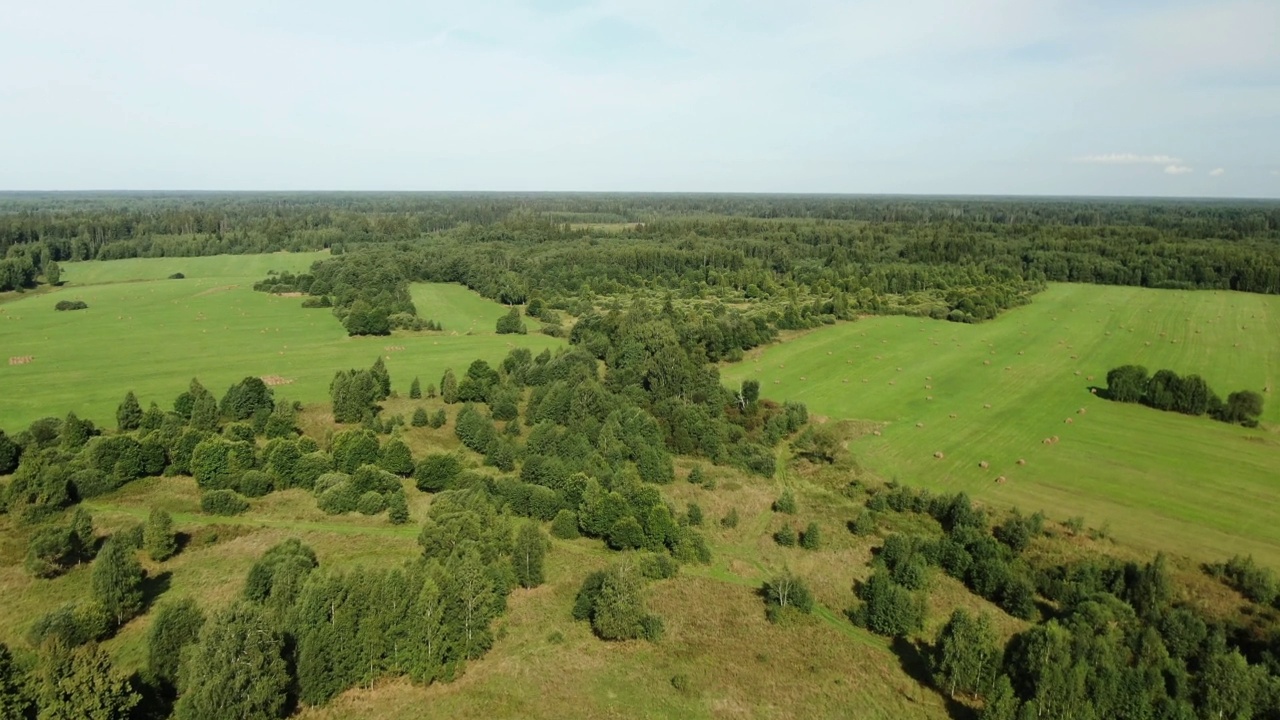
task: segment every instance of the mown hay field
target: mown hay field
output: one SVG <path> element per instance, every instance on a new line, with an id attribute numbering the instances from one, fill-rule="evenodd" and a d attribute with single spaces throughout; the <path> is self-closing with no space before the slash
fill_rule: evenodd
<path id="1" fill-rule="evenodd" d="M 144 407 L 153 400 L 166 409 L 194 376 L 219 396 L 233 383 L 249 375 L 272 378 L 278 395 L 308 403 L 328 401 L 328 386 L 336 369 L 367 367 L 383 355 L 398 393 L 407 393 L 412 377 L 419 376 L 424 389 L 450 367 L 460 374 L 476 358 L 498 363 L 513 346 L 530 347 L 534 352 L 563 345 L 563 341 L 537 333 L 537 321 L 527 320 L 531 335 L 495 335 L 495 322 L 507 309 L 458 285 L 417 285 L 411 293 L 421 316 L 441 322 L 443 332 L 350 338 L 328 309 L 302 309 L 302 299 L 254 292 L 251 286 L 270 270 L 298 272 L 307 269 L 322 253 L 141 259 L 66 264 L 63 286 L 54 291 L 17 297 L 0 305 L 0 355 L 31 359 L 21 364 L 0 364 L 0 428 L 13 433 L 39 417 L 75 412 L 101 425 L 114 426 L 114 410 L 127 391 L 135 390 Z M 89 309 L 61 313 L 53 310 L 59 300 L 84 300 Z M 166 279 L 179 271 L 185 279 Z"/>
<path id="2" fill-rule="evenodd" d="M 1208 561 L 1250 552 L 1268 564 L 1280 563 L 1280 525 L 1273 510 L 1280 498 L 1280 398 L 1280 298 L 1231 292 L 1179 291 L 1057 284 L 1029 304 L 982 325 L 966 325 L 906 317 L 876 317 L 815 330 L 748 354 L 746 361 L 723 368 L 725 383 L 758 378 L 764 397 L 805 401 L 813 414 L 873 421 L 848 447 L 868 474 L 949 492 L 964 490 L 980 500 L 1046 512 L 1057 519 L 1083 515 L 1087 523 L 1141 546 L 1171 550 Z M 1090 393 L 1090 386 L 1104 386 L 1107 370 L 1129 362 L 1203 376 L 1221 396 L 1242 388 L 1262 392 L 1266 401 L 1263 428 L 1250 429 L 1104 400 Z"/>

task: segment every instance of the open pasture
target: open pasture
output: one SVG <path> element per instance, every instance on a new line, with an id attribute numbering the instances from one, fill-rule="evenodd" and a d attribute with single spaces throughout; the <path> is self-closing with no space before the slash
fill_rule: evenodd
<path id="1" fill-rule="evenodd" d="M 1046 512 L 1057 519 L 1083 515 L 1087 523 L 1141 546 L 1174 550 L 1202 559 L 1219 559 L 1248 551 L 1270 564 L 1280 563 L 1280 525 L 1274 521 L 1274 506 L 1280 499 L 1280 436 L 1272 429 L 1280 419 L 1276 389 L 1280 376 L 1280 297 L 1236 293 L 1169 291 L 1056 283 L 1026 306 L 982 325 L 966 325 L 906 317 L 878 317 L 816 330 L 749 354 L 746 360 L 722 370 L 726 383 L 759 378 L 763 396 L 804 401 L 815 414 L 871 420 L 882 425 L 848 444 L 862 466 L 878 476 L 949 492 L 963 490 L 982 500 Z M 1254 430 L 1103 400 L 1090 394 L 1090 386 L 1103 386 L 1108 369 L 1128 362 L 1202 375 L 1220 395 L 1247 388 L 1265 393 L 1264 427 Z"/>
<path id="2" fill-rule="evenodd" d="M 277 395 L 306 402 L 328 402 L 328 386 L 336 369 L 368 366 L 380 355 L 384 357 L 396 390 L 406 394 L 413 376 L 437 385 L 446 367 L 461 373 L 477 357 L 496 363 L 518 344 L 538 351 L 564 342 L 541 334 L 497 336 L 493 324 L 506 309 L 458 285 L 418 286 L 413 291 L 422 316 L 442 322 L 444 332 L 397 334 L 387 337 L 349 337 L 328 309 L 302 309 L 300 299 L 254 292 L 251 286 L 271 269 L 302 271 L 323 253 L 122 260 L 66 264 L 65 285 L 57 290 L 0 304 L 0 355 L 31 359 L 19 364 L 0 364 L 0 428 L 15 432 L 36 418 L 73 411 L 102 425 L 114 426 L 114 410 L 127 391 L 134 389 L 144 407 L 152 400 L 167 408 L 194 376 L 218 395 L 246 374 L 274 378 Z M 87 310 L 55 312 L 57 301 L 79 299 L 89 304 Z M 186 279 L 165 279 L 179 271 Z"/>

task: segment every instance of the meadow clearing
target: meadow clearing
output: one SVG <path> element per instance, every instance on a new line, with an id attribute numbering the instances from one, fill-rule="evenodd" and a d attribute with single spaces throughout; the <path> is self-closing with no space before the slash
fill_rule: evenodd
<path id="1" fill-rule="evenodd" d="M 849 448 L 865 473 L 949 492 L 963 490 L 984 501 L 1046 512 L 1057 519 L 1077 516 L 1139 546 L 1171 550 L 1209 561 L 1249 552 L 1270 565 L 1280 562 L 1280 529 L 1271 513 L 1280 497 L 1280 436 L 1273 430 L 1280 416 L 1275 390 L 1280 377 L 1280 297 L 1239 293 L 1055 284 L 1030 303 L 985 324 L 967 325 L 904 317 L 875 317 L 815 330 L 750 353 L 744 362 L 722 369 L 726 384 L 756 377 L 764 395 L 780 400 L 803 400 L 814 414 L 867 421 Z M 1251 429 L 1104 400 L 1090 393 L 1090 386 L 1104 386 L 1107 370 L 1129 362 L 1202 375 L 1221 396 L 1245 388 L 1265 393 L 1264 427 Z"/>
<path id="2" fill-rule="evenodd" d="M 308 403 L 328 401 L 328 387 L 335 370 L 367 366 L 383 355 L 398 392 L 407 393 L 412 377 L 419 376 L 423 387 L 438 383 L 446 367 L 462 373 L 477 357 L 496 364 L 516 345 L 535 351 L 564 345 L 562 341 L 537 333 L 537 322 L 526 318 L 532 334 L 497 336 L 493 326 L 507 309 L 458 285 L 418 284 L 411 289 L 421 317 L 439 320 L 445 329 L 437 333 L 400 333 L 387 337 L 349 337 L 328 309 L 302 309 L 300 298 L 275 296 L 251 290 L 271 270 L 301 272 L 326 253 L 281 254 L 171 258 L 66 263 L 63 286 L 51 292 L 12 296 L 0 309 L 0 428 L 13 433 L 39 417 L 71 411 L 113 428 L 115 409 L 126 392 L 133 389 L 144 407 L 153 400 L 166 409 L 194 376 L 219 397 L 226 387 L 248 375 L 273 376 L 288 383 L 276 387 L 276 395 Z M 88 310 L 55 312 L 59 300 L 84 300 Z M 10 366 L 6 358 L 29 356 L 31 362 Z M 166 279 L 181 271 L 185 279 Z"/>

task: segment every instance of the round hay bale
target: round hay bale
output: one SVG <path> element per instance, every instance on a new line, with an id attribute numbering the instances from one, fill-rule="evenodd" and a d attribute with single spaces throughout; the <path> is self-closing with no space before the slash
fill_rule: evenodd
<path id="1" fill-rule="evenodd" d="M 847 384 L 850 381 L 846 378 L 842 380 L 842 382 Z"/>
<path id="2" fill-rule="evenodd" d="M 1082 407 L 1078 409 L 1077 414 L 1078 414 L 1082 415 L 1087 413 L 1087 409 L 1083 407 Z"/>
<path id="3" fill-rule="evenodd" d="M 874 436 L 881 436 L 881 434 L 882 434 L 880 430 L 876 430 L 872 432 Z"/>
<path id="4" fill-rule="evenodd" d="M 807 379 L 807 377 L 805 376 L 801 376 L 799 379 L 802 381 L 806 381 Z"/>
<path id="5" fill-rule="evenodd" d="M 1090 388 L 1090 393 L 1096 395 L 1097 393 L 1097 388 Z"/>
<path id="6" fill-rule="evenodd" d="M 888 384 L 892 386 L 897 384 L 896 383 L 896 382 L 892 380 L 888 381 Z"/>
<path id="7" fill-rule="evenodd" d="M 1006 477 L 1002 475 L 1003 476 L 999 476 L 994 480 L 998 484 L 1002 484 L 1006 482 Z"/>
<path id="8" fill-rule="evenodd" d="M 944 459 L 944 453 L 940 451 L 938 451 L 933 454 L 934 459 Z"/>
<path id="9" fill-rule="evenodd" d="M 1073 424 L 1073 418 L 1068 417 L 1068 418 L 1065 419 L 1065 423 L 1068 424 Z"/>
<path id="10" fill-rule="evenodd" d="M 990 360 L 984 360 L 983 363 L 984 365 L 988 366 L 991 364 Z"/>
<path id="11" fill-rule="evenodd" d="M 1021 458 L 1016 461 L 1017 465 L 1021 466 L 1025 466 L 1026 464 L 1026 460 Z"/>
<path id="12" fill-rule="evenodd" d="M 932 389 L 932 385 L 928 384 L 924 385 L 925 389 Z"/>
<path id="13" fill-rule="evenodd" d="M 957 419 L 957 417 L 958 417 L 956 413 L 952 413 L 948 415 L 950 419 Z"/>
<path id="14" fill-rule="evenodd" d="M 984 460 L 978 463 L 978 465 L 981 469 L 985 469 L 989 468 L 989 462 Z"/>
<path id="15" fill-rule="evenodd" d="M 1042 444 L 1047 445 L 1053 444 L 1052 443 L 1052 439 L 1050 438 L 1045 438 L 1042 440 Z"/>
<path id="16" fill-rule="evenodd" d="M 934 397 L 930 395 L 931 396 L 926 396 L 926 400 L 928 401 L 932 401 L 934 398 Z"/>
<path id="17" fill-rule="evenodd" d="M 1019 350 L 1018 355 L 1020 355 L 1020 356 L 1025 354 L 1025 351 L 1020 351 Z"/>
<path id="18" fill-rule="evenodd" d="M 984 403 L 983 408 L 986 409 L 991 409 L 992 405 L 989 403 Z"/>
<path id="19" fill-rule="evenodd" d="M 1060 440 L 1059 436 L 1052 436 L 1051 441 L 1052 444 L 1057 444 Z"/>
<path id="20" fill-rule="evenodd" d="M 917 428 L 922 428 L 924 427 L 924 423 L 922 422 L 917 422 L 916 425 Z"/>
<path id="21" fill-rule="evenodd" d="M 1094 377 L 1096 376 L 1091 375 L 1087 376 L 1087 378 L 1088 381 L 1092 381 L 1096 378 Z"/>

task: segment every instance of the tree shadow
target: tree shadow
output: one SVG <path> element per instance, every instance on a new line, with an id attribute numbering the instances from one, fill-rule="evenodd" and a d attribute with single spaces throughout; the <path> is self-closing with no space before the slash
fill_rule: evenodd
<path id="1" fill-rule="evenodd" d="M 910 641 L 902 637 L 896 637 L 892 640 L 891 648 L 899 660 L 901 669 L 918 684 L 937 693 L 943 698 L 948 715 L 955 720 L 977 720 L 978 716 L 974 710 L 941 692 L 935 687 L 924 646 Z"/>
<path id="2" fill-rule="evenodd" d="M 192 541 L 192 535 L 185 532 L 174 532 L 175 549 L 172 557 L 175 557 L 185 551 Z"/>
<path id="3" fill-rule="evenodd" d="M 153 606 L 158 598 L 168 591 L 171 585 L 172 573 L 167 570 L 154 575 L 149 575 L 143 579 L 141 587 L 143 604 L 142 613 L 148 612 Z"/>

